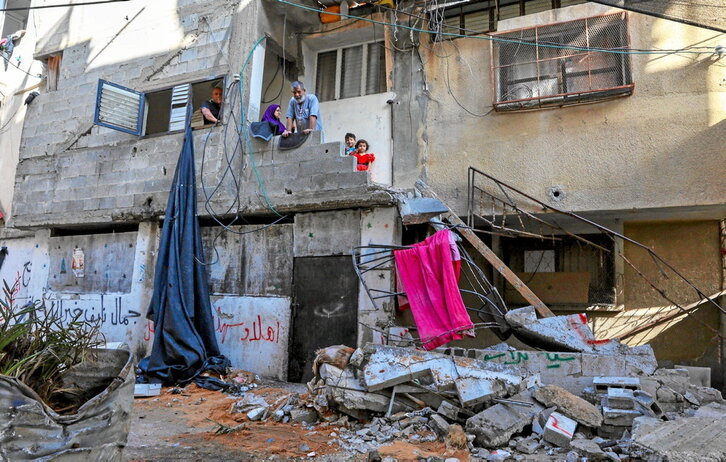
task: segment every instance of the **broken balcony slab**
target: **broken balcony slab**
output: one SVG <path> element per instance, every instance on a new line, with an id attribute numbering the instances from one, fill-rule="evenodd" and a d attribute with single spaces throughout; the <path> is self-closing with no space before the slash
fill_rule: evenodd
<path id="1" fill-rule="evenodd" d="M 594 353 L 599 352 L 607 353 L 617 349 L 618 342 L 610 340 L 597 340 L 587 322 L 587 317 L 584 313 L 562 316 L 547 317 L 537 319 L 534 307 L 527 306 L 522 308 L 511 310 L 506 313 L 505 318 L 514 331 L 515 336 L 528 345 L 550 351 L 566 351 Z"/>
<path id="2" fill-rule="evenodd" d="M 397 201 L 400 215 L 403 224 L 407 225 L 427 223 L 430 219 L 448 211 L 448 207 L 438 199 L 427 197 L 410 197 L 396 193 L 395 197 Z"/>

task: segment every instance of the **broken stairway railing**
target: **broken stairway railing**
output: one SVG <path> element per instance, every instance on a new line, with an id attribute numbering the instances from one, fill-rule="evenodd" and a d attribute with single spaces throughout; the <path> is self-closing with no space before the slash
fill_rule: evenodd
<path id="1" fill-rule="evenodd" d="M 691 316 L 717 336 L 723 337 L 718 330 L 694 316 L 694 311 L 707 304 L 712 305 L 722 313 L 726 312 L 715 300 L 726 292 L 724 291 L 709 295 L 648 246 L 575 213 L 563 210 L 548 204 L 471 166 L 468 171 L 468 202 L 467 206 L 468 224 L 472 232 L 484 233 L 508 237 L 521 237 L 553 241 L 561 240 L 563 236 L 576 240 L 583 245 L 590 246 L 601 252 L 615 254 L 654 290 L 661 297 L 669 303 L 665 306 L 658 307 L 649 315 L 647 321 L 627 324 L 623 329 L 610 336 L 622 339 L 636 335 L 683 316 Z M 670 280 L 669 274 L 694 291 L 699 299 L 686 305 L 679 303 L 621 251 L 615 246 L 609 249 L 585 237 L 581 231 L 576 234 L 568 230 L 563 223 L 569 220 L 577 224 L 580 230 L 584 226 L 614 242 L 619 239 L 645 251 L 661 276 Z"/>

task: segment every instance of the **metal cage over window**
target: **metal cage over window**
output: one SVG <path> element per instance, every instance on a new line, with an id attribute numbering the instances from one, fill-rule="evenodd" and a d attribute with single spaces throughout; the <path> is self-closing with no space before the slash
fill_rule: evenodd
<path id="1" fill-rule="evenodd" d="M 633 88 L 629 55 L 626 51 L 629 47 L 626 13 L 617 13 L 571 21 L 510 31 L 494 35 L 498 40 L 492 42 L 492 66 L 494 90 L 494 107 L 498 111 L 524 110 L 584 103 L 632 94 Z"/>

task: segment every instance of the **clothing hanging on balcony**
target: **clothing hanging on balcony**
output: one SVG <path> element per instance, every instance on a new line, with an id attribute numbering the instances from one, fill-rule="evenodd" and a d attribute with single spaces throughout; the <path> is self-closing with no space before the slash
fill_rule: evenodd
<path id="1" fill-rule="evenodd" d="M 407 297 L 424 349 L 430 350 L 457 339 L 461 339 L 463 335 L 474 337 L 473 324 L 464 305 L 458 285 L 461 262 L 458 250 L 453 244 L 453 237 L 450 230 L 440 230 L 432 236 L 408 249 L 394 251 L 397 273 Z"/>

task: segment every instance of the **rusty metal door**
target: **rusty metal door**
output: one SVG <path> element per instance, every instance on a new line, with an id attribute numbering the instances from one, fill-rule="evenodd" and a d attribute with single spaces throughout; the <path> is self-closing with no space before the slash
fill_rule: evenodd
<path id="1" fill-rule="evenodd" d="M 294 259 L 294 305 L 288 372 L 288 380 L 292 382 L 308 382 L 312 377 L 312 365 L 315 350 L 332 345 L 342 344 L 356 348 L 357 336 L 358 286 L 359 282 L 354 270 L 350 256 L 327 256 L 325 257 L 300 257 Z"/>

